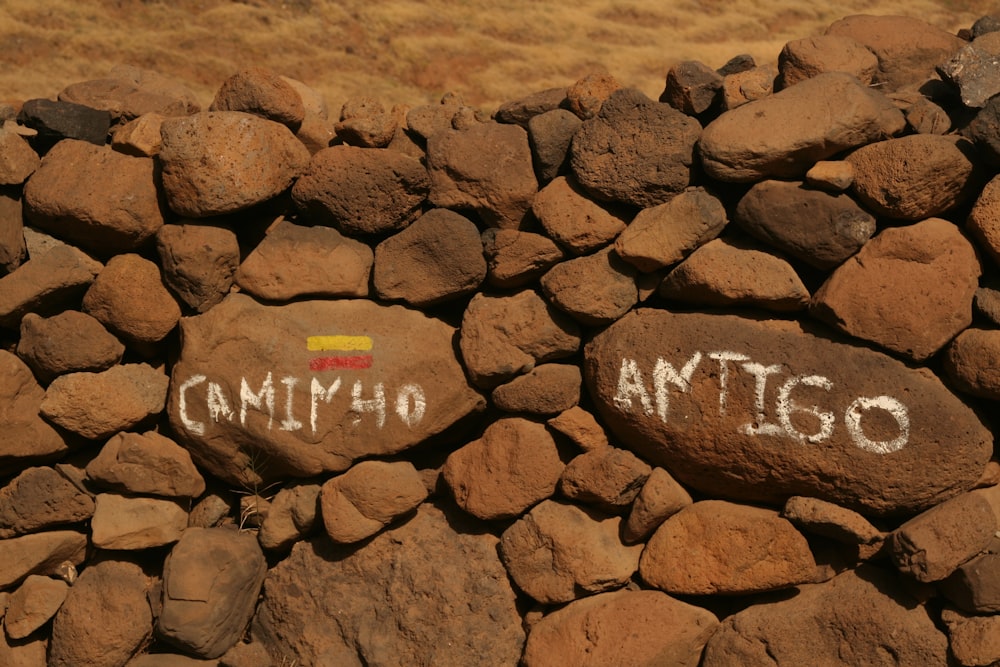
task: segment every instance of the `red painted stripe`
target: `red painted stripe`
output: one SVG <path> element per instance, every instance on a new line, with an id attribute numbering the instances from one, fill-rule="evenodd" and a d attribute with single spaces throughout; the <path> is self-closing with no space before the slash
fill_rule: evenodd
<path id="1" fill-rule="evenodd" d="M 311 359 L 309 366 L 311 371 L 322 371 L 340 369 L 366 369 L 371 367 L 373 358 L 372 355 L 357 355 L 353 356 L 337 356 L 319 357 Z"/>

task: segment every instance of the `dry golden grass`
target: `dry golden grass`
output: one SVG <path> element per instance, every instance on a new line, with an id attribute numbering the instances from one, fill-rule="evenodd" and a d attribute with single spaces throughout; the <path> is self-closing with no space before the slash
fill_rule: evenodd
<path id="1" fill-rule="evenodd" d="M 953 32 L 996 8 L 993 0 L 831 0 L 808 4 L 793 0 L 576 0 L 572 2 L 528 0 L 284 0 L 4 0 L 0 8 L 0 99 L 15 100 L 53 96 L 69 83 L 103 77 L 115 64 L 126 63 L 152 69 L 189 84 L 207 105 L 220 83 L 238 68 L 256 63 L 303 81 L 321 92 L 335 110 L 348 98 L 368 94 L 389 103 L 419 104 L 438 100 L 444 92 L 457 91 L 468 103 L 490 109 L 498 103 L 549 87 L 566 86 L 590 72 L 605 71 L 654 97 L 660 93 L 667 68 L 679 60 L 698 59 L 715 68 L 739 53 L 750 53 L 760 62 L 773 61 L 785 42 L 818 33 L 836 19 L 856 13 L 913 15 Z"/>

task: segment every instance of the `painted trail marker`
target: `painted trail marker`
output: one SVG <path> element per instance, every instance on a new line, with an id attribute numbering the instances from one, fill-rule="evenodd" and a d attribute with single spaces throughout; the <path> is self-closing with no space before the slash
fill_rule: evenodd
<path id="1" fill-rule="evenodd" d="M 306 348 L 312 352 L 334 352 L 338 354 L 327 354 L 311 358 L 309 362 L 309 369 L 316 372 L 343 369 L 358 370 L 370 368 L 373 361 L 373 356 L 370 352 L 374 346 L 371 337 L 363 335 L 319 335 L 306 338 Z"/>

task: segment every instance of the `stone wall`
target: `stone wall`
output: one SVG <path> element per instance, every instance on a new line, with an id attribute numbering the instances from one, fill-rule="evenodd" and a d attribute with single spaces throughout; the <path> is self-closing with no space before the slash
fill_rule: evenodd
<path id="1" fill-rule="evenodd" d="M 562 89 L 536 92 L 485 115 L 447 94 L 438 105 L 388 109 L 372 99 L 350 100 L 334 115 L 308 86 L 260 68 L 234 74 L 205 111 L 184 85 L 131 66 L 9 108 L 0 137 L 0 614 L 0 664 L 17 666 L 292 665 L 985 665 L 1000 662 L 1000 467 L 993 457 L 1000 384 L 1000 31 L 1000 19 L 985 17 L 958 37 L 908 18 L 854 16 L 786 47 L 776 65 L 736 57 L 717 72 L 696 61 L 672 66 L 659 101 L 597 73 Z"/>

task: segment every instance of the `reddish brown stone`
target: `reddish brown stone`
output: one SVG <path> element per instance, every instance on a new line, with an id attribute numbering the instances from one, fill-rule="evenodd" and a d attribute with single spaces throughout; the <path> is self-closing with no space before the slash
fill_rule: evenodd
<path id="1" fill-rule="evenodd" d="M 355 465 L 344 474 L 328 480 L 322 487 L 319 497 L 320 509 L 326 533 L 334 542 L 344 544 L 359 542 L 379 532 L 391 523 L 412 512 L 427 497 L 427 492 L 414 466 L 407 461 L 390 462 L 380 461 L 364 461 Z"/>
<path id="2" fill-rule="evenodd" d="M 113 257 L 99 274 L 85 295 L 82 302 L 84 311 L 98 320 L 113 332 L 128 340 L 140 343 L 155 343 L 163 339 L 177 325 L 181 315 L 180 307 L 163 284 L 159 268 L 156 264 L 136 254 L 124 254 Z"/>
<path id="3" fill-rule="evenodd" d="M 159 154 L 161 143 L 161 126 L 166 117 L 159 113 L 146 113 L 131 121 L 117 128 L 112 135 L 111 142 L 112 148 L 119 152 L 136 157 L 152 157 Z"/>
<path id="4" fill-rule="evenodd" d="M 406 127 L 425 141 L 437 132 L 452 128 L 452 121 L 461 108 L 465 108 L 463 100 L 456 93 L 450 92 L 444 95 L 438 104 L 431 104 L 418 106 L 411 109 L 406 113 Z"/>
<path id="5" fill-rule="evenodd" d="M 44 318 L 33 313 L 27 313 L 21 322 L 21 336 L 16 352 L 32 369 L 38 378 L 45 382 L 49 382 L 60 374 L 83 371 L 102 372 L 121 361 L 125 346 L 94 317 L 78 311 L 68 310 L 49 318 Z"/>
<path id="6" fill-rule="evenodd" d="M 782 88 L 786 88 L 804 80 L 825 72 L 845 72 L 853 75 L 866 85 L 871 83 L 878 67 L 878 60 L 874 53 L 850 37 L 833 35 L 819 35 L 787 42 L 778 57 Z"/>
<path id="7" fill-rule="evenodd" d="M 305 536 L 314 526 L 319 515 L 319 498 L 322 487 L 318 484 L 295 484 L 285 486 L 275 495 L 271 502 L 269 511 L 260 526 L 258 541 L 265 550 L 284 551 L 290 548 L 292 544 Z"/>
<path id="8" fill-rule="evenodd" d="M 21 185 L 36 170 L 40 162 L 38 155 L 25 140 L 16 133 L 0 129 L 0 185 Z"/>
<path id="9" fill-rule="evenodd" d="M 172 500 L 139 496 L 135 497 L 105 493 L 96 495 L 96 506 L 91 523 L 91 542 L 97 548 L 109 550 L 139 550 L 165 546 L 178 541 L 188 524 L 188 514 L 180 504 Z"/>
<path id="10" fill-rule="evenodd" d="M 580 118 L 584 120 L 594 117 L 601 109 L 604 102 L 615 92 L 623 87 L 611 74 L 601 72 L 589 74 L 572 84 L 565 92 L 567 107 Z"/>
<path id="11" fill-rule="evenodd" d="M 815 188 L 835 193 L 843 192 L 853 184 L 854 173 L 852 163 L 842 160 L 823 160 L 814 164 L 806 173 L 804 177 L 806 183 Z"/>
<path id="12" fill-rule="evenodd" d="M 113 67 L 106 78 L 90 80 L 72 84 L 63 89 L 58 96 L 61 101 L 70 102 L 109 112 L 115 119 L 127 121 L 148 113 L 159 113 L 165 116 L 182 116 L 201 110 L 195 93 L 185 85 L 156 72 L 126 65 Z"/>
<path id="13" fill-rule="evenodd" d="M 43 460 L 67 452 L 68 445 L 57 431 L 39 415 L 40 406 L 45 397 L 45 391 L 37 382 L 28 366 L 15 355 L 5 351 L 0 351 L 0 376 L 6 378 L 0 386 L 0 423 L 4 424 L 5 435 L 0 441 L 0 474 L 8 475 L 35 461 Z"/>
<path id="14" fill-rule="evenodd" d="M 622 529 L 623 542 L 630 544 L 644 541 L 668 518 L 693 502 L 690 495 L 664 468 L 654 467 L 636 497 Z"/>
<path id="15" fill-rule="evenodd" d="M 547 183 L 562 172 L 568 158 L 572 139 L 582 124 L 580 118 L 567 109 L 556 109 L 531 118 L 527 126 L 537 175 L 541 183 Z"/>
<path id="16" fill-rule="evenodd" d="M 1000 265 L 1000 175 L 987 182 L 979 194 L 966 222 L 966 228 L 978 243 L 978 247 L 986 252 L 987 256 L 996 264 Z"/>
<path id="17" fill-rule="evenodd" d="M 182 223 L 165 225 L 157 234 L 156 239 L 158 253 L 163 271 L 163 281 L 183 302 L 198 312 L 204 312 L 221 301 L 229 292 L 234 282 L 234 275 L 240 262 L 240 250 L 235 233 L 227 227 L 219 225 Z"/>
<path id="18" fill-rule="evenodd" d="M 675 64 L 668 70 L 664 89 L 658 101 L 667 103 L 686 114 L 696 116 L 706 112 L 719 100 L 723 80 L 722 76 L 700 61 L 688 60 Z"/>
<path id="19" fill-rule="evenodd" d="M 578 404 L 580 397 L 581 375 L 578 366 L 566 364 L 542 364 L 534 368 L 526 374 L 496 388 L 492 393 L 493 402 L 499 408 L 508 412 L 520 412 L 543 415 L 558 414 Z"/>
<path id="20" fill-rule="evenodd" d="M 0 193 L 0 276 L 9 273 L 18 267 L 26 258 L 26 246 L 24 236 L 23 216 L 21 200 L 13 197 L 6 193 Z"/>
<path id="21" fill-rule="evenodd" d="M 598 448 L 608 446 L 608 439 L 603 428 L 591 413 L 578 406 L 575 406 L 548 420 L 547 424 L 570 440 L 584 451 L 591 451 Z"/>
<path id="22" fill-rule="evenodd" d="M 948 631 L 950 652 L 961 665 L 970 667 L 994 664 L 1000 660 L 1000 616 L 974 616 L 951 608 L 947 608 L 942 611 L 941 617 Z"/>
<path id="23" fill-rule="evenodd" d="M 593 201 L 585 196 L 574 182 L 564 177 L 557 177 L 537 193 L 532 205 L 532 211 L 542 225 L 547 235 L 574 255 L 587 254 L 612 242 L 626 227 L 625 213 Z"/>
<path id="24" fill-rule="evenodd" d="M 54 575 L 61 570 L 67 561 L 78 567 L 83 561 L 86 554 L 88 541 L 85 533 L 70 531 L 46 531 L 8 539 L 0 539 L 0 590 L 10 589 L 32 574 Z"/>
<path id="25" fill-rule="evenodd" d="M 619 514 L 626 512 L 639 493 L 651 473 L 651 467 L 629 451 L 613 447 L 603 447 L 586 452 L 573 458 L 567 465 L 560 479 L 560 491 L 564 496 L 581 503 L 591 505 L 605 512 Z"/>
<path id="26" fill-rule="evenodd" d="M 515 124 L 526 128 L 532 119 L 538 116 L 558 109 L 567 103 L 566 87 L 542 90 L 502 104 L 498 107 L 494 115 L 497 122 Z"/>
<path id="27" fill-rule="evenodd" d="M 886 536 L 861 515 L 844 507 L 815 498 L 793 496 L 786 501 L 781 515 L 805 531 L 833 539 L 844 544 L 862 544 L 867 545 L 880 544 Z"/>
<path id="28" fill-rule="evenodd" d="M 102 269 L 102 265 L 75 248 L 64 245 L 59 245 L 38 253 L 11 273 L 0 278 L 0 326 L 15 329 L 19 328 L 21 320 L 28 312 L 45 313 L 64 309 L 84 292 Z"/>
<path id="29" fill-rule="evenodd" d="M 589 325 L 602 325 L 615 321 L 631 309 L 638 300 L 635 267 L 623 260 L 610 246 L 594 254 L 569 260 L 550 269 L 541 279 L 541 285 L 545 294 L 552 303 L 581 323 Z"/>
<path id="30" fill-rule="evenodd" d="M 208 111 L 234 111 L 250 113 L 285 125 L 295 129 L 301 124 L 305 114 L 304 107 L 300 93 L 275 72 L 263 67 L 251 67 L 239 71 L 224 81 L 217 92 Z"/>
<path id="31" fill-rule="evenodd" d="M 778 76 L 778 69 L 771 63 L 728 75 L 723 78 L 721 95 L 722 99 L 722 106 L 728 111 L 752 101 L 762 99 L 771 95 L 774 91 L 775 82 Z"/>
<path id="32" fill-rule="evenodd" d="M 65 600 L 70 586 L 66 582 L 48 577 L 31 574 L 11 596 L 9 605 L 4 616 L 4 626 L 8 637 L 15 640 L 24 639 L 51 619 L 56 613 Z"/>
<path id="33" fill-rule="evenodd" d="M 378 100 L 368 97 L 348 99 L 344 104 L 340 113 L 340 120 L 334 127 L 337 137 L 349 145 L 371 148 L 382 148 L 389 145 L 398 127 L 397 117 L 387 110 Z"/>
<path id="34" fill-rule="evenodd" d="M 0 490 L 0 539 L 5 539 L 19 535 L 85 521 L 94 514 L 94 500 L 53 469 L 48 467 L 33 467 L 26 469 Z"/>
<path id="35" fill-rule="evenodd" d="M 547 237 L 540 234 L 494 228 L 490 228 L 482 233 L 483 251 L 487 261 L 487 281 L 492 285 L 502 288 L 515 288 L 522 287 L 543 275 L 546 271 L 564 258 L 564 252 Z"/>
<path id="36" fill-rule="evenodd" d="M 205 491 L 205 481 L 193 463 L 188 452 L 170 439 L 159 433 L 152 431 L 143 434 L 133 433 L 123 433 L 113 436 L 104 446 L 99 453 L 86 467 L 87 477 L 99 485 L 110 489 L 133 494 L 147 494 L 166 497 L 197 498 Z"/>
<path id="37" fill-rule="evenodd" d="M 949 378 L 961 391 L 976 396 L 994 400 L 1000 400 L 1000 331 L 992 329 L 969 328 L 958 335 L 946 348 L 944 358 L 944 369 Z"/>

